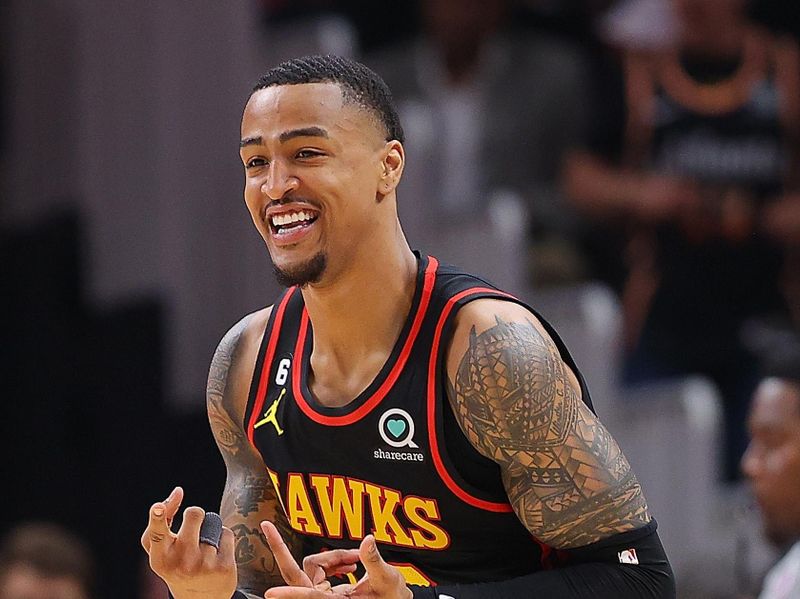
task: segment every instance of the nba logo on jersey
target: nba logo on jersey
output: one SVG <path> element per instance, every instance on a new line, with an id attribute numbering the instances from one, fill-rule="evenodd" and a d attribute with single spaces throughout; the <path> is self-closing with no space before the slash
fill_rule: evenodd
<path id="1" fill-rule="evenodd" d="M 639 564 L 638 558 L 636 554 L 636 550 L 632 548 L 630 549 L 618 552 L 618 558 L 620 563 L 625 564 Z"/>

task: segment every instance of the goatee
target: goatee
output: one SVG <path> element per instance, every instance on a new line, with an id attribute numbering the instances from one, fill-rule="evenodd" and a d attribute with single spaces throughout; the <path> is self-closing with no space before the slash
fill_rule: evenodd
<path id="1" fill-rule="evenodd" d="M 301 287 L 318 282 L 325 270 L 327 263 L 327 258 L 325 254 L 320 252 L 304 263 L 288 269 L 282 269 L 273 264 L 273 271 L 279 284 L 285 287 L 297 286 Z"/>

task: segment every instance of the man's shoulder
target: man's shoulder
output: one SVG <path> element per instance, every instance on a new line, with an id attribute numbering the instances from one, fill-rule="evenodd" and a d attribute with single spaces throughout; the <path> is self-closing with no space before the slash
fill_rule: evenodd
<path id="1" fill-rule="evenodd" d="M 258 345 L 265 329 L 270 316 L 272 312 L 273 307 L 271 305 L 246 315 L 228 329 L 220 342 L 219 347 L 226 347 L 230 350 L 234 350 L 243 346 Z"/>
<path id="2" fill-rule="evenodd" d="M 240 423 L 246 403 L 251 380 L 263 334 L 272 309 L 271 306 L 246 315 L 226 332 L 219 343 L 211 361 L 207 386 L 207 402 L 209 414 L 218 414 L 221 408 L 230 415 L 235 415 L 235 420 Z"/>
<path id="3" fill-rule="evenodd" d="M 248 380 L 252 372 L 266 326 L 272 311 L 272 305 L 244 316 L 226 332 L 217 346 L 212 362 L 212 371 L 222 368 L 236 379 Z"/>
<path id="4" fill-rule="evenodd" d="M 540 322 L 536 315 L 526 306 L 518 302 L 505 297 L 484 297 L 467 303 L 461 308 L 456 316 L 455 325 L 456 332 L 470 329 L 474 327 L 481 330 L 497 325 L 498 320 L 509 322 L 528 322 L 539 328 Z"/>
<path id="5" fill-rule="evenodd" d="M 466 323 L 468 326 L 494 322 L 497 315 L 531 320 L 538 323 L 539 319 L 525 303 L 480 275 L 466 271 L 457 266 L 439 261 L 436 271 L 437 283 L 434 292 L 442 303 L 465 297 L 456 314 L 456 328 Z M 468 297 L 474 293 L 480 295 L 475 300 Z"/>

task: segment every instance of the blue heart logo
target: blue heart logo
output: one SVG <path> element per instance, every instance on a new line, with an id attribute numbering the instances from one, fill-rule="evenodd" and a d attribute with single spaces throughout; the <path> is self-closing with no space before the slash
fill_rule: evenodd
<path id="1" fill-rule="evenodd" d="M 388 430 L 395 438 L 399 439 L 405 432 L 407 428 L 407 424 L 405 420 L 399 419 L 391 419 L 387 422 L 386 426 Z"/>

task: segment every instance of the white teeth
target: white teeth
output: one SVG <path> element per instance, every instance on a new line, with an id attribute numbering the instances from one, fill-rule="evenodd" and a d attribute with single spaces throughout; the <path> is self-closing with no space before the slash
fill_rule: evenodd
<path id="1" fill-rule="evenodd" d="M 300 210 L 302 211 L 280 214 L 271 217 L 272 226 L 286 226 L 298 222 L 311 220 L 313 217 L 312 213 Z"/>

